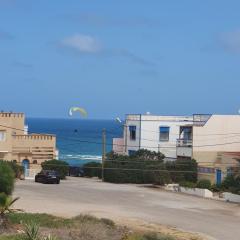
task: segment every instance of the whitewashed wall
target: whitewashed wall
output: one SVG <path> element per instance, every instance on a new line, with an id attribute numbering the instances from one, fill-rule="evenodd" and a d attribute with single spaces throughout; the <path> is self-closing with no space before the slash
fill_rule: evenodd
<path id="1" fill-rule="evenodd" d="M 136 141 L 130 141 L 129 133 L 129 129 L 127 126 L 127 150 L 137 150 L 141 148 L 147 149 L 153 151 L 159 151 L 163 153 L 166 157 L 171 158 L 176 158 L 176 142 L 179 137 L 180 130 L 180 126 L 183 126 L 192 124 L 192 117 L 167 116 L 163 116 L 141 115 L 134 115 L 129 115 L 126 120 L 126 126 L 135 125 L 137 129 Z M 163 142 L 159 139 L 160 135 L 159 128 L 162 127 L 170 127 L 169 141 Z M 141 123 L 140 121 L 141 118 Z"/>

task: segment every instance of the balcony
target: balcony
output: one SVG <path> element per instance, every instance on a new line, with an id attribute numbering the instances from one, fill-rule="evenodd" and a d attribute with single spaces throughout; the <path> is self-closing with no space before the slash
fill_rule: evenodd
<path id="1" fill-rule="evenodd" d="M 177 156 L 182 157 L 192 157 L 192 140 L 188 139 L 177 139 L 177 144 L 176 148 L 177 152 Z"/>
<path id="2" fill-rule="evenodd" d="M 177 139 L 177 147 L 192 147 L 192 140 L 188 139 Z"/>

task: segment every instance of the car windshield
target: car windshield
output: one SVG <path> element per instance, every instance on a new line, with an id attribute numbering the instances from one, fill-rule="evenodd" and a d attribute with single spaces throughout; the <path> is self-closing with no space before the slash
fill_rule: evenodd
<path id="1" fill-rule="evenodd" d="M 43 171 L 42 173 L 49 176 L 56 176 L 57 175 L 56 171 Z"/>

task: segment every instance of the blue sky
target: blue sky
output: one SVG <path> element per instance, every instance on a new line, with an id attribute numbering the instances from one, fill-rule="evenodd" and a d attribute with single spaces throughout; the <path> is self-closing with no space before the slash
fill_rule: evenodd
<path id="1" fill-rule="evenodd" d="M 80 106 L 86 108 L 89 114 L 89 118 L 102 118 L 109 119 L 129 113 L 143 113 L 148 111 L 154 114 L 174 114 L 211 113 L 236 114 L 240 106 L 240 16 L 239 12 L 240 2 L 236 1 L 202 0 L 204 1 L 178 0 L 130 0 L 112 1 L 102 0 L 50 0 L 0 0 L 0 74 L 1 88 L 0 101 L 2 110 L 21 111 L 32 117 L 67 117 L 69 106 Z"/>

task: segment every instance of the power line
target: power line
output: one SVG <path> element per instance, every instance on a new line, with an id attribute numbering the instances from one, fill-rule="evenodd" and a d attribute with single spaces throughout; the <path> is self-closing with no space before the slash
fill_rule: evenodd
<path id="1" fill-rule="evenodd" d="M 191 148 L 195 148 L 194 147 L 198 148 L 212 146 L 219 146 L 235 144 L 240 143 L 240 141 L 234 141 L 236 142 L 231 142 L 215 144 L 197 145 L 192 145 Z M 141 148 L 145 149 L 149 148 L 154 149 L 168 149 L 168 148 L 172 149 L 176 149 L 176 146 L 156 146 L 158 147 L 152 146 L 141 146 Z M 98 144 L 103 144 L 100 142 L 91 141 L 81 140 L 71 139 L 63 137 L 60 138 L 62 138 L 73 141 L 76 141 L 81 143 Z M 138 145 L 134 146 L 135 145 L 118 144 L 111 143 L 107 143 L 105 144 L 111 146 L 130 147 L 134 147 L 138 148 L 139 147 Z"/>
<path id="2" fill-rule="evenodd" d="M 191 147 L 201 148 L 202 147 L 217 146 L 221 146 L 235 144 L 240 143 L 239 141 L 235 141 L 235 142 L 222 143 L 216 144 L 196 145 L 197 146 L 192 145 Z M 164 148 L 162 149 L 174 148 L 175 150 L 176 146 L 156 146 L 158 147 L 150 146 L 140 146 L 143 148 L 159 149 Z M 111 146 L 132 147 L 137 147 L 139 146 L 135 146 L 123 144 L 114 144 L 106 143 L 106 145 Z M 103 143 L 91 141 L 77 140 L 78 142 L 94 144 L 101 144 Z M 0 126 L 16 130 L 18 130 L 25 131 L 22 129 L 20 129 L 7 126 L 1 125 Z M 68 138 L 58 136 L 58 138 Z M 49 134 L 42 134 L 45 135 L 49 135 Z M 70 139 L 68 139 L 68 140 L 72 140 Z M 239 132 L 238 134 L 240 134 Z M 73 140 L 75 140 L 74 138 Z"/>

